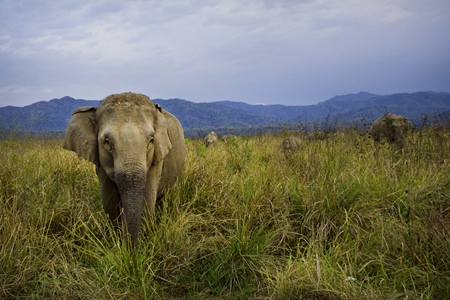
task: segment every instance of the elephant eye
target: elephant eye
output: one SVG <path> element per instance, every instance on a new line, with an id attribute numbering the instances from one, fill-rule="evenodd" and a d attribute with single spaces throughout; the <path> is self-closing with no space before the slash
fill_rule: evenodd
<path id="1" fill-rule="evenodd" d="M 150 137 L 148 145 L 148 149 L 149 149 L 153 146 L 154 142 L 154 137 L 152 137 L 154 136 Z"/>
<path id="2" fill-rule="evenodd" d="M 105 138 L 103 142 L 105 150 L 110 153 L 114 152 L 113 151 L 113 147 L 108 138 Z"/>

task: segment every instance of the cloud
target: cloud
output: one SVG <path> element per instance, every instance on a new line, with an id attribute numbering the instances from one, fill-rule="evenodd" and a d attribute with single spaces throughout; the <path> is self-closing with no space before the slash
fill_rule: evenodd
<path id="1" fill-rule="evenodd" d="M 421 1 L 417 0 L 365 1 L 348 0 L 268 1 L 247 0 L 215 1 L 198 0 L 182 1 L 35 1 L 5 0 L 0 3 L 0 92 L 0 106 L 16 103 L 23 105 L 40 100 L 70 95 L 76 98 L 100 99 L 111 93 L 131 90 L 145 93 L 152 97 L 179 97 L 194 101 L 212 101 L 226 99 L 256 103 L 310 104 L 330 98 L 335 95 L 365 90 L 376 93 L 409 92 L 420 90 L 450 90 L 450 85 L 441 77 L 449 72 L 449 47 L 450 2 L 443 0 Z"/>

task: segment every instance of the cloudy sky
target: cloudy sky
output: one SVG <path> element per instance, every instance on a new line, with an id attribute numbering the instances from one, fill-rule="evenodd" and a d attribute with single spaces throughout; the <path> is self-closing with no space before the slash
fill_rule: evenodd
<path id="1" fill-rule="evenodd" d="M 230 100 L 251 103 L 298 105 L 314 104 L 334 96 L 365 91 L 380 94 L 423 91 L 450 91 L 450 0 L 202 0 L 95 0 L 60 1 L 52 0 L 0 0 L 0 107 L 8 105 L 23 106 L 39 101 L 70 96 L 79 99 L 100 100 L 110 94 L 128 91 L 143 93 L 153 98 L 181 98 L 195 102 Z"/>

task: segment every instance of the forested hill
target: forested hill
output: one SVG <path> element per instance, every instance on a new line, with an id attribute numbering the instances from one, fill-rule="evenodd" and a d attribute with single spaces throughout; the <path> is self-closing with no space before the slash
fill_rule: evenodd
<path id="1" fill-rule="evenodd" d="M 309 124 L 313 123 L 319 126 L 325 122 L 331 122 L 335 124 L 358 124 L 362 122 L 368 123 L 388 112 L 404 115 L 415 123 L 420 123 L 424 116 L 431 118 L 437 115 L 450 111 L 450 93 L 421 92 L 413 93 L 403 93 L 387 95 L 379 95 L 363 92 L 355 94 L 337 96 L 315 105 L 301 106 L 269 105 L 250 105 L 242 102 L 224 101 L 205 103 L 197 103 L 179 99 L 154 99 L 153 101 L 172 113 L 179 119 L 188 135 L 200 135 L 209 130 L 241 132 L 251 130 L 287 126 L 298 123 Z M 32 132 L 65 131 L 73 110 L 82 106 L 98 106 L 100 100 L 87 100 L 75 99 L 67 96 L 60 99 L 53 99 L 49 101 L 42 101 L 23 107 L 8 106 L 0 108 L 0 129 L 5 130 Z"/>

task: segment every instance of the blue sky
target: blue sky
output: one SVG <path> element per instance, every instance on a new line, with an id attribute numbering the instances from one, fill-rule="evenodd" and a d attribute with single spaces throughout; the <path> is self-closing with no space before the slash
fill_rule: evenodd
<path id="1" fill-rule="evenodd" d="M 262 0 L 180 0 L 168 1 L 156 0 L 112 1 L 0 0 L 0 107 L 8 105 L 23 106 L 39 101 L 69 96 L 79 99 L 100 100 L 110 94 L 128 91 L 143 93 L 153 98 L 181 98 L 195 102 L 207 102 L 225 100 L 271 104 L 302 105 L 314 104 L 334 96 L 365 91 L 378 94 L 424 91 L 450 91 L 450 0 Z"/>

